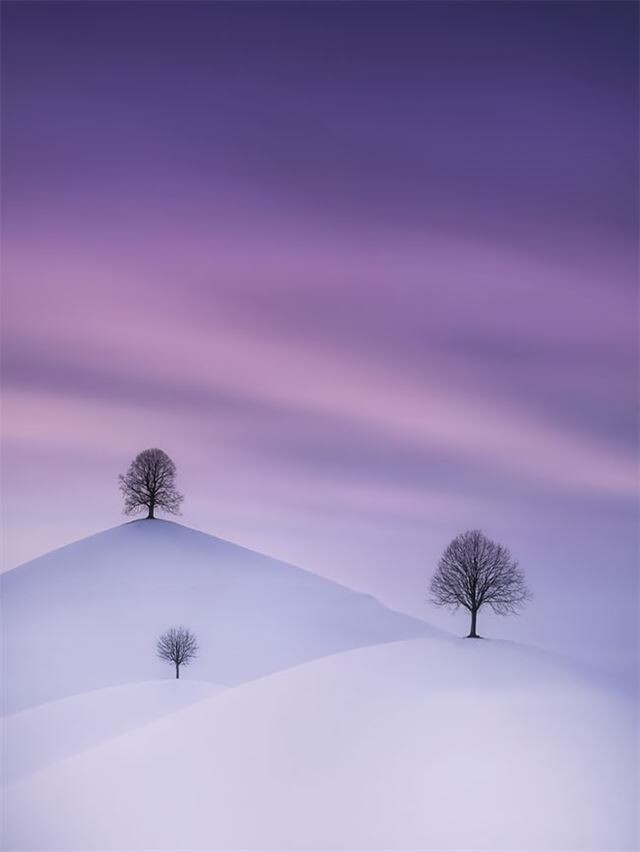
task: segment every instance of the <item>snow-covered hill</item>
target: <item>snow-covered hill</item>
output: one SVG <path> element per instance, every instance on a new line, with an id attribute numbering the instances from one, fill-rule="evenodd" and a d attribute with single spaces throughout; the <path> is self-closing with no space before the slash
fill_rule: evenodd
<path id="1" fill-rule="evenodd" d="M 3 849 L 12 852 L 56 850 L 388 849 L 613 850 L 636 849 L 637 744 L 635 696 L 549 655 L 514 643 L 458 640 L 321 577 L 171 522 L 143 521 L 126 524 L 61 549 L 11 571 L 2 577 L 5 720 Z M 202 651 L 180 680 L 155 655 L 156 638 L 166 627 L 182 623 L 196 631 Z"/>
<path id="2" fill-rule="evenodd" d="M 436 634 L 426 623 L 387 609 L 370 596 L 360 594 L 311 573 L 172 522 L 143 520 L 125 524 L 49 553 L 1 576 L 5 673 L 3 696 L 7 713 L 89 690 L 167 677 L 169 668 L 155 657 L 155 641 L 168 626 L 183 624 L 197 633 L 201 652 L 183 676 L 222 685 L 233 685 L 328 654 L 376 643 Z"/>
<path id="3" fill-rule="evenodd" d="M 552 658 L 511 643 L 430 638 L 374 646 L 319 659 L 227 690 L 33 774 L 6 789 L 5 849 L 17 850 L 346 849 L 622 850 L 635 848 L 636 759 L 634 703 L 622 695 L 602 689 Z"/>
<path id="4" fill-rule="evenodd" d="M 208 682 L 172 679 L 151 681 L 92 691 L 43 704 L 6 716 L 3 725 L 3 781 L 10 783 L 92 746 L 142 726 L 154 720 L 218 693 L 224 689 Z"/>

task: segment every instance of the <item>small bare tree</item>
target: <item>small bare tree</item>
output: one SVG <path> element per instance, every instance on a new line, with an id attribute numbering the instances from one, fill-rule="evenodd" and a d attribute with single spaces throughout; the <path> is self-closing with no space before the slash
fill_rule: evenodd
<path id="1" fill-rule="evenodd" d="M 434 604 L 456 610 L 461 606 L 467 609 L 471 616 L 471 627 L 467 638 L 479 638 L 477 631 L 477 614 L 482 607 L 488 606 L 496 613 L 502 615 L 517 612 L 532 595 L 526 585 L 523 573 L 507 548 L 490 540 L 479 530 L 472 530 L 463 533 L 454 538 L 443 553 L 430 585 L 431 600 Z"/>
<path id="2" fill-rule="evenodd" d="M 152 448 L 140 452 L 132 462 L 126 474 L 119 476 L 120 486 L 125 502 L 124 514 L 134 514 L 141 511 L 148 511 L 147 518 L 154 519 L 156 508 L 172 514 L 178 514 L 183 497 L 177 490 L 175 486 L 176 467 L 173 461 L 163 450 Z"/>
<path id="3" fill-rule="evenodd" d="M 160 658 L 175 665 L 176 679 L 179 679 L 180 665 L 187 665 L 197 656 L 198 648 L 196 636 L 187 629 L 181 626 L 171 628 L 161 635 L 157 643 L 157 653 Z"/>

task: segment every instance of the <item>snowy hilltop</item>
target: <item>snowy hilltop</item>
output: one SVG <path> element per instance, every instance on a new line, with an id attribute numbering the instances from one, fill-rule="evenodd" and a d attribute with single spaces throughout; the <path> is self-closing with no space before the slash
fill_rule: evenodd
<path id="1" fill-rule="evenodd" d="M 15 852 L 30 850 L 325 849 L 563 849 L 635 849 L 635 704 L 633 698 L 553 656 L 515 643 L 458 639 L 318 576 L 174 523 L 146 520 L 123 525 L 60 549 L 7 573 L 3 578 L 5 684 L 4 849 Z M 165 628 L 183 623 L 197 634 L 200 651 L 179 681 L 156 653 L 155 642 Z"/>
<path id="2" fill-rule="evenodd" d="M 202 651 L 190 667 L 189 677 L 222 685 L 234 685 L 325 655 L 370 644 L 435 634 L 435 630 L 419 620 L 391 611 L 372 598 L 295 567 L 173 522 L 155 519 L 129 522 L 54 551 L 1 575 L 6 659 L 4 700 L 7 712 L 89 690 L 166 677 L 166 665 L 156 658 L 155 642 L 165 628 L 183 623 L 196 632 Z"/>

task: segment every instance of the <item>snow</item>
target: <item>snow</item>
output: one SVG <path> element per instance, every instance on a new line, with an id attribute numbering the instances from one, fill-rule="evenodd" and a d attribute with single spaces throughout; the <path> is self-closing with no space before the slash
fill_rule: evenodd
<path id="1" fill-rule="evenodd" d="M 234 685 L 317 657 L 373 643 L 437 634 L 425 622 L 391 611 L 372 598 L 295 567 L 173 522 L 144 520 L 121 525 L 52 552 L 2 575 L 5 712 L 13 712 L 41 703 L 90 690 L 171 676 L 167 664 L 157 659 L 154 646 L 159 635 L 170 626 L 184 624 L 197 634 L 201 652 L 183 676 L 222 685 Z"/>
<path id="2" fill-rule="evenodd" d="M 328 580 L 177 524 L 141 521 L 121 526 L 52 552 L 2 577 L 4 656 L 4 815 L 2 847 L 7 852 L 58 850 L 383 850 L 619 850 L 636 848 L 637 736 L 635 694 L 567 661 L 513 642 L 457 639 Z M 172 668 L 155 657 L 155 641 L 162 630 L 181 623 L 198 633 L 200 656 L 175 679 Z"/>
<path id="3" fill-rule="evenodd" d="M 183 849 L 476 849 L 615 850 L 635 848 L 635 713 L 630 697 L 603 688 L 554 658 L 510 643 L 429 638 L 371 646 L 319 659 L 222 692 L 59 762 L 6 788 L 6 850 Z"/>
<path id="4" fill-rule="evenodd" d="M 3 774 L 5 782 L 11 782 L 96 744 L 136 728 L 162 716 L 219 693 L 224 689 L 207 682 L 174 679 L 145 682 L 93 691 L 44 704 L 9 715 L 4 720 L 3 730 L 4 736 Z"/>

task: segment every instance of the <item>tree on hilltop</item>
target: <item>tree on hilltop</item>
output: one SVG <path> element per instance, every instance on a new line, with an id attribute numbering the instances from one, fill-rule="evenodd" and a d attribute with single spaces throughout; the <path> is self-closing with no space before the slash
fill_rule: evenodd
<path id="1" fill-rule="evenodd" d="M 502 615 L 517 612 L 532 596 L 526 585 L 523 573 L 507 548 L 489 539 L 479 530 L 472 530 L 463 533 L 454 538 L 443 553 L 430 585 L 431 600 L 435 605 L 448 607 L 455 611 L 461 606 L 469 611 L 471 619 L 470 631 L 467 638 L 480 638 L 477 633 L 477 614 L 482 607 L 488 606 L 496 613 Z"/>
<path id="2" fill-rule="evenodd" d="M 177 490 L 175 485 L 176 467 L 171 458 L 161 449 L 154 448 L 141 451 L 131 463 L 126 474 L 119 476 L 120 488 L 124 496 L 125 505 L 124 510 L 125 514 L 133 514 L 148 510 L 147 519 L 155 519 L 155 510 L 159 509 L 171 514 L 178 514 L 183 497 Z"/>

